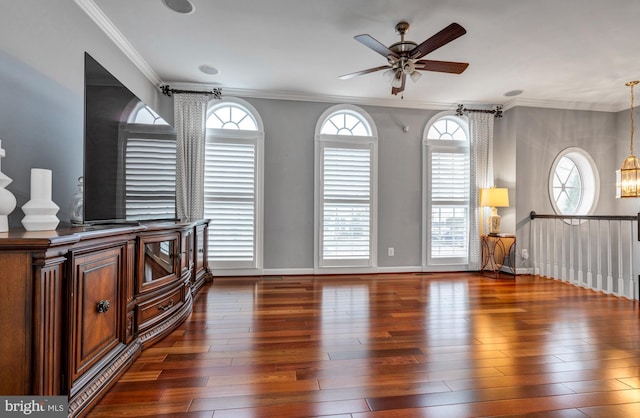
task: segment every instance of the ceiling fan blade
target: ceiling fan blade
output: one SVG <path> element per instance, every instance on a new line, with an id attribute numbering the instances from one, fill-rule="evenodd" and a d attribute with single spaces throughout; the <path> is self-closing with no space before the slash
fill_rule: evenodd
<path id="1" fill-rule="evenodd" d="M 381 66 L 367 69 L 356 72 L 343 75 L 339 76 L 340 79 L 345 80 L 353 78 L 358 76 L 363 75 L 374 72 L 379 71 L 384 69 L 388 69 L 392 68 L 391 65 L 383 65 L 385 66 Z"/>
<path id="2" fill-rule="evenodd" d="M 396 94 L 403 92 L 405 88 L 406 76 L 407 75 L 403 72 L 402 71 L 401 79 L 401 83 L 400 87 L 392 87 L 392 91 L 390 92 L 394 95 L 398 95 Z"/>
<path id="3" fill-rule="evenodd" d="M 409 57 L 413 59 L 419 58 L 439 48 L 465 34 L 466 30 L 460 25 L 456 23 L 451 24 L 420 44 L 409 52 Z"/>
<path id="4" fill-rule="evenodd" d="M 363 35 L 358 35 L 354 37 L 354 39 L 378 53 L 386 58 L 390 56 L 397 58 L 400 57 L 396 53 L 392 51 L 384 45 L 371 36 L 367 34 L 361 34 Z"/>
<path id="5" fill-rule="evenodd" d="M 415 70 L 421 70 L 459 74 L 465 71 L 469 64 L 460 62 L 439 61 L 427 60 L 419 60 L 415 62 Z"/>

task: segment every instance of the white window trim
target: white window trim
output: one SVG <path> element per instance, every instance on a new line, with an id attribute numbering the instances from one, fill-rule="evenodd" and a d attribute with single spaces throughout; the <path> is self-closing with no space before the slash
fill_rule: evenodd
<path id="1" fill-rule="evenodd" d="M 458 257 L 440 258 L 434 259 L 430 257 L 431 251 L 431 245 L 430 234 L 432 225 L 431 214 L 432 203 L 431 200 L 431 184 L 429 180 L 431 175 L 431 153 L 442 150 L 451 151 L 455 149 L 470 154 L 470 136 L 468 122 L 466 116 L 458 116 L 452 111 L 445 111 L 437 114 L 432 117 L 425 126 L 423 133 L 422 148 L 423 166 L 422 173 L 422 250 L 422 271 L 451 271 L 468 270 L 468 252 L 466 257 Z M 428 131 L 435 122 L 447 116 L 453 116 L 465 122 L 462 126 L 468 139 L 467 141 L 453 140 L 428 140 Z M 472 216 L 471 202 L 468 203 L 469 216 Z"/>
<path id="2" fill-rule="evenodd" d="M 378 236 L 377 232 L 378 182 L 378 156 L 377 152 L 378 144 L 377 128 L 371 116 L 365 111 L 359 107 L 351 105 L 336 105 L 327 109 L 318 119 L 315 131 L 314 164 L 314 273 L 329 273 L 333 272 L 342 273 L 346 272 L 357 273 L 373 272 L 377 271 L 377 246 Z M 336 262 L 330 265 L 323 263 L 320 253 L 322 246 L 322 206 L 321 192 L 322 188 L 322 165 L 323 147 L 328 144 L 340 144 L 345 147 L 363 148 L 368 146 L 371 150 L 371 189 L 370 202 L 371 206 L 370 219 L 370 257 L 365 264 L 353 263 L 348 265 Z M 323 123 L 334 113 L 344 110 L 359 113 L 367 122 L 372 132 L 372 137 L 320 134 Z"/>
<path id="3" fill-rule="evenodd" d="M 264 231 L 264 125 L 261 117 L 255 107 L 243 99 L 232 97 L 225 97 L 222 101 L 216 100 L 211 100 L 208 105 L 206 118 L 218 108 L 228 103 L 233 103 L 245 108 L 254 118 L 257 124 L 257 131 L 218 129 L 206 128 L 206 141 L 227 140 L 249 143 L 254 143 L 256 147 L 255 159 L 256 163 L 255 172 L 255 201 L 254 252 L 255 256 L 253 261 L 250 265 L 246 263 L 239 265 L 235 263 L 214 263 L 210 260 L 210 265 L 218 270 L 227 270 L 247 274 L 262 274 L 263 265 Z M 226 274 L 222 271 L 221 275 Z"/>

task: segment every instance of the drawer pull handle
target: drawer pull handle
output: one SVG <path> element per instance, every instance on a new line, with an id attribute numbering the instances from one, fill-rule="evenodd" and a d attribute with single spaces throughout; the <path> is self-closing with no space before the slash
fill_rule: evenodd
<path id="1" fill-rule="evenodd" d="M 200 253 L 204 253 L 204 249 L 202 248 L 201 248 L 197 251 Z"/>
<path id="2" fill-rule="evenodd" d="M 109 311 L 110 307 L 110 301 L 108 300 L 102 300 L 97 303 L 96 309 L 98 313 L 105 313 Z"/>
<path id="3" fill-rule="evenodd" d="M 174 302 L 173 299 L 170 299 L 169 304 L 168 304 L 165 306 L 158 306 L 158 309 L 164 311 L 166 311 L 172 307 L 173 307 Z"/>

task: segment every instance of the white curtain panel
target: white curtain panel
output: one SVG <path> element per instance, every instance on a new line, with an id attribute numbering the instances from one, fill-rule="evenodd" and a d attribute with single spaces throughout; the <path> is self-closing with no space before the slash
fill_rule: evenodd
<path id="1" fill-rule="evenodd" d="M 471 141 L 471 179 L 469 241 L 469 270 L 480 270 L 482 259 L 480 236 L 483 231 L 482 220 L 486 219 L 488 213 L 480 212 L 486 209 L 479 207 L 479 197 L 480 189 L 493 186 L 493 137 L 494 115 L 489 113 L 471 112 L 469 116 L 469 122 Z"/>
<path id="2" fill-rule="evenodd" d="M 204 160 L 206 111 L 209 98 L 207 95 L 182 93 L 174 95 L 174 123 L 177 134 L 176 159 L 176 211 L 178 219 L 201 219 L 204 215 Z"/>

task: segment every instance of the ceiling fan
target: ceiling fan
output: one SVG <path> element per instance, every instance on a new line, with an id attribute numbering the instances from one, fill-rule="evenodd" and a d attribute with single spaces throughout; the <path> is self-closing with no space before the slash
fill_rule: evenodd
<path id="1" fill-rule="evenodd" d="M 339 76 L 340 79 L 348 79 L 377 71 L 386 70 L 383 75 L 386 80 L 391 82 L 393 95 L 403 92 L 407 74 L 415 83 L 421 76 L 420 71 L 431 71 L 458 74 L 462 73 L 468 67 L 468 63 L 426 60 L 421 58 L 439 48 L 465 34 L 466 30 L 459 24 L 454 22 L 420 44 L 412 41 L 406 41 L 404 37 L 410 27 L 409 23 L 403 21 L 396 24 L 395 29 L 400 36 L 401 40 L 387 47 L 368 34 L 356 35 L 354 39 L 385 57 L 389 64 Z"/>

